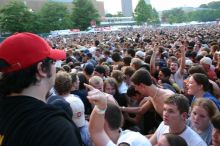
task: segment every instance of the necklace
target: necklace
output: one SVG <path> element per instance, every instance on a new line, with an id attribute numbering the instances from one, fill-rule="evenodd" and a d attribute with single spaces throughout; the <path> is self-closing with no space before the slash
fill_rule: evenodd
<path id="1" fill-rule="evenodd" d="M 158 93 L 159 88 L 157 86 L 156 89 L 157 87 L 155 95 L 152 97 L 153 99 L 156 98 L 156 97 Z"/>

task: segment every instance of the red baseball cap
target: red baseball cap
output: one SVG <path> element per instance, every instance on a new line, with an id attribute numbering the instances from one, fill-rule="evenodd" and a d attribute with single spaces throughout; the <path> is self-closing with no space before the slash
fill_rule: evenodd
<path id="1" fill-rule="evenodd" d="M 24 32 L 22 33 L 17 33 L 9 37 L 3 41 L 0 45 L 0 60 L 5 62 L 8 65 L 5 67 L 0 66 L 0 71 L 3 72 L 11 72 L 16 71 L 27 68 L 28 67 L 46 58 L 49 58 L 55 60 L 63 60 L 67 57 L 65 51 L 61 50 L 52 49 L 49 45 L 44 39 L 37 35 L 32 33 Z"/>

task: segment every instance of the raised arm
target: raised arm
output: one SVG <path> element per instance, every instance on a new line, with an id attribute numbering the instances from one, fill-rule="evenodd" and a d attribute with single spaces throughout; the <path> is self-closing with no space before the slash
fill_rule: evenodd
<path id="1" fill-rule="evenodd" d="M 180 48 L 181 54 L 181 58 L 180 65 L 179 69 L 181 74 L 183 75 L 184 74 L 185 64 L 185 51 L 186 45 L 182 45 Z"/>
<path id="2" fill-rule="evenodd" d="M 156 56 L 158 48 L 156 48 L 159 46 L 154 47 L 153 53 L 150 60 L 150 72 L 152 76 L 156 71 L 156 65 L 155 64 Z"/>
<path id="3" fill-rule="evenodd" d="M 89 101 L 93 104 L 95 104 L 95 106 L 91 114 L 89 124 L 89 130 L 91 137 L 93 141 L 96 146 L 106 146 L 110 139 L 104 129 L 104 125 L 105 119 L 104 120 L 105 112 L 105 111 L 107 107 L 107 97 L 105 97 L 105 94 L 97 89 L 89 85 L 85 84 L 86 87 L 90 90 L 88 93 L 88 97 Z"/>

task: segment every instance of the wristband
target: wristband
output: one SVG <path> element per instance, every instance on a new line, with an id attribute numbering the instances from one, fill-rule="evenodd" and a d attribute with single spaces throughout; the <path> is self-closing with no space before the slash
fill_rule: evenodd
<path id="1" fill-rule="evenodd" d="M 122 106 L 121 109 L 121 111 L 125 111 L 125 106 Z"/>
<path id="2" fill-rule="evenodd" d="M 96 111 L 97 114 L 104 115 L 106 110 L 106 108 L 104 109 L 100 109 L 96 104 L 95 107 L 94 107 Z"/>

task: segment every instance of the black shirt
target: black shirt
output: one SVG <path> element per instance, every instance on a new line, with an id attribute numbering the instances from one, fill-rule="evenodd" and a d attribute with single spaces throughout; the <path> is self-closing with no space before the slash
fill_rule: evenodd
<path id="1" fill-rule="evenodd" d="M 10 96 L 6 97 L 0 97 L 0 136 L 2 144 L 0 140 L 0 146 L 80 146 L 82 145 L 80 136 L 78 130 L 75 126 L 70 118 L 61 110 L 51 105 L 48 105 L 45 103 L 32 97 L 24 96 L 15 96 L 11 97 Z"/>

